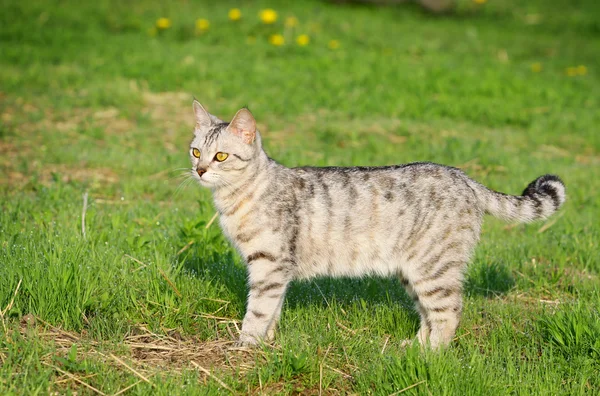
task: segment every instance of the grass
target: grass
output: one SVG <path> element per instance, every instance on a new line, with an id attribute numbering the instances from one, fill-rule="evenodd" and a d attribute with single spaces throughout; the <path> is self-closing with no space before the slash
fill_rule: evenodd
<path id="1" fill-rule="evenodd" d="M 491 0 L 482 5 L 461 0 L 453 15 L 431 16 L 415 6 L 377 7 L 319 2 L 182 2 L 159 3 L 4 1 L 0 15 L 0 305 L 0 394 L 174 394 L 267 393 L 448 394 L 592 394 L 600 392 L 599 229 L 600 99 L 600 8 L 595 1 Z M 436 354 L 401 348 L 400 340 L 415 336 L 419 321 L 399 283 L 385 279 L 324 279 L 294 283 L 289 291 L 276 343 L 253 352 L 230 349 L 245 308 L 245 267 L 215 224 L 207 226 L 214 213 L 209 192 L 180 182 L 179 171 L 188 166 L 187 145 L 191 137 L 193 94 L 212 112 L 227 118 L 245 104 L 253 109 L 270 155 L 286 165 L 380 165 L 428 160 L 460 167 L 489 187 L 516 194 L 541 173 L 558 173 L 568 186 L 568 200 L 561 213 L 543 224 L 511 226 L 489 218 L 467 275 L 464 317 L 452 347 Z M 275 26 L 263 26 L 256 15 L 268 5 L 280 14 Z M 211 27 L 198 36 L 193 28 L 196 18 L 208 18 Z M 268 35 L 282 32 L 287 44 L 280 47 L 269 45 Z M 81 223 L 83 193 L 90 194 L 83 237 Z M 240 7 L 243 19 L 233 23 L 226 18 L 230 7 Z M 157 18 L 170 18 L 171 28 L 154 32 Z M 306 32 L 311 38 L 307 47 L 295 45 L 295 36 Z M 286 16 L 296 16 L 300 23 L 294 29 L 282 27 Z M 331 39 L 339 41 L 338 49 L 329 49 Z"/>

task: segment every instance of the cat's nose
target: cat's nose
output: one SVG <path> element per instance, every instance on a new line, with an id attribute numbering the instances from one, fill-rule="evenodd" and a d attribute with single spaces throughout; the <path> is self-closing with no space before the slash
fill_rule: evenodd
<path id="1" fill-rule="evenodd" d="M 200 177 L 202 177 L 203 174 L 206 173 L 206 169 L 201 168 L 197 168 L 197 172 Z"/>

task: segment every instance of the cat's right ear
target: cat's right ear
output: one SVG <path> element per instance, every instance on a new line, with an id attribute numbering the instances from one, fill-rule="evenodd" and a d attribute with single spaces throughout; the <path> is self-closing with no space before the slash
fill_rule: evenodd
<path id="1" fill-rule="evenodd" d="M 252 144 L 256 137 L 256 122 L 252 114 L 247 108 L 243 108 L 237 112 L 227 128 L 227 130 L 235 135 L 239 136 L 247 144 Z"/>
<path id="2" fill-rule="evenodd" d="M 193 107 L 196 120 L 196 129 L 200 129 L 210 127 L 213 123 L 210 115 L 198 101 L 194 99 L 193 103 Z"/>

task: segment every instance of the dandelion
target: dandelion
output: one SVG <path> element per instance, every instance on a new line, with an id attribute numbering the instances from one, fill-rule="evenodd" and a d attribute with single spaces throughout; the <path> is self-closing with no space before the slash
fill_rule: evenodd
<path id="1" fill-rule="evenodd" d="M 198 33 L 202 33 L 207 31 L 210 27 L 210 21 L 206 19 L 200 18 L 201 19 L 197 19 L 195 23 L 196 32 Z"/>
<path id="2" fill-rule="evenodd" d="M 273 35 L 269 36 L 269 43 L 272 45 L 276 46 L 280 46 L 284 45 L 285 41 L 283 35 L 279 34 L 271 34 Z"/>
<path id="3" fill-rule="evenodd" d="M 172 24 L 170 19 L 163 17 L 161 18 L 159 18 L 156 22 L 156 27 L 160 30 L 164 30 L 170 28 Z"/>
<path id="4" fill-rule="evenodd" d="M 299 22 L 297 18 L 293 16 L 289 16 L 291 17 L 287 17 L 285 21 L 285 26 L 289 28 L 293 28 L 297 26 Z"/>
<path id="5" fill-rule="evenodd" d="M 296 37 L 296 43 L 300 46 L 304 46 L 308 45 L 310 41 L 310 37 L 306 34 L 302 34 Z"/>
<path id="6" fill-rule="evenodd" d="M 260 11 L 259 16 L 261 20 L 264 24 L 272 24 L 276 22 L 278 16 L 276 11 L 272 9 L 264 9 Z"/>
<path id="7" fill-rule="evenodd" d="M 531 65 L 531 71 L 535 73 L 537 73 L 541 72 L 542 68 L 542 67 L 541 63 L 537 62 L 532 64 Z"/>
<path id="8" fill-rule="evenodd" d="M 582 75 L 586 75 L 587 73 L 587 67 L 583 65 L 578 65 L 576 69 L 577 70 L 577 74 Z"/>
<path id="9" fill-rule="evenodd" d="M 328 47 L 333 50 L 335 50 L 339 48 L 340 44 L 341 43 L 337 40 L 330 40 L 328 44 Z"/>
<path id="10" fill-rule="evenodd" d="M 577 67 L 570 67 L 566 68 L 565 72 L 567 75 L 568 76 L 572 77 L 578 75 Z"/>
<path id="11" fill-rule="evenodd" d="M 232 21 L 237 21 L 241 19 L 242 15 L 241 10 L 237 8 L 233 8 L 229 10 L 228 14 L 228 18 Z"/>

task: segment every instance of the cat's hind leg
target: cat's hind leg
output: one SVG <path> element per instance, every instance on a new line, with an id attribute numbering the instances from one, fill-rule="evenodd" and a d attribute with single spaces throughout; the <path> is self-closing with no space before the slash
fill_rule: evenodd
<path id="1" fill-rule="evenodd" d="M 421 345 L 425 345 L 428 341 L 430 335 L 431 327 L 427 316 L 427 312 L 420 304 L 418 296 L 411 285 L 409 281 L 401 274 L 399 274 L 399 278 L 407 293 L 413 300 L 415 304 L 415 307 L 420 317 L 420 326 L 417 335 L 417 340 Z M 413 342 L 413 340 L 405 340 L 401 343 L 404 345 L 407 345 Z"/>
<path id="2" fill-rule="evenodd" d="M 416 297 L 422 320 L 427 324 L 429 331 L 428 339 L 418 338 L 422 345 L 428 344 L 433 350 L 446 345 L 452 341 L 459 323 L 462 309 L 462 273 L 465 265 L 463 261 L 445 260 L 440 260 L 425 272 L 421 278 L 411 283 L 411 287 Z"/>

